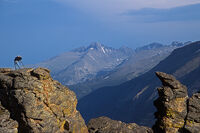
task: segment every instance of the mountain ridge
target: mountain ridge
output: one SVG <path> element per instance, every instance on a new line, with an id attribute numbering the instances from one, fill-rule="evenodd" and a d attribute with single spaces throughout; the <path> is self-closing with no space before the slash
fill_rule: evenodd
<path id="1" fill-rule="evenodd" d="M 81 112 L 86 121 L 90 118 L 96 117 L 104 115 L 109 117 L 113 119 L 120 120 L 126 122 L 135 122 L 142 125 L 151 126 L 154 121 L 152 112 L 155 112 L 155 107 L 154 109 L 153 102 L 157 96 L 156 87 L 159 83 L 159 81 L 154 74 L 155 71 L 161 71 L 166 72 L 170 74 L 174 74 L 177 70 L 181 70 L 185 75 L 178 78 L 182 82 L 189 87 L 189 94 L 197 91 L 197 85 L 200 89 L 199 83 L 200 79 L 198 78 L 198 74 L 200 71 L 200 53 L 195 51 L 199 51 L 200 47 L 200 41 L 198 41 L 185 46 L 174 50 L 167 58 L 162 61 L 152 69 L 144 74 L 129 81 L 117 86 L 108 87 L 104 87 L 97 90 L 86 96 L 79 101 L 78 108 Z M 189 73 L 187 72 L 188 66 L 186 70 L 180 68 L 195 58 L 197 58 L 195 64 L 197 64 L 193 71 Z M 193 79 L 187 77 L 192 73 L 194 74 Z M 194 88 L 193 83 L 196 83 L 196 88 Z M 193 65 L 194 61 L 189 64 Z M 90 110 L 86 110 L 89 106 Z"/>
<path id="2" fill-rule="evenodd" d="M 168 56 L 173 49 L 183 46 L 186 43 L 181 43 L 177 42 L 176 44 L 180 44 L 178 46 L 174 45 L 173 46 L 173 41 L 172 44 L 168 45 L 163 45 L 159 44 L 157 48 L 157 43 L 153 43 L 145 46 L 138 50 L 136 49 L 131 56 L 123 61 L 122 62 L 122 63 L 115 67 L 112 71 L 108 72 L 103 75 L 94 77 L 94 79 L 88 80 L 85 81 L 85 82 L 72 85 L 69 86 L 72 90 L 76 92 L 78 98 L 81 98 L 93 91 L 101 87 L 106 86 L 111 86 L 118 85 L 122 83 L 132 79 L 146 72 L 152 68 L 156 65 L 163 59 Z M 81 90 L 78 88 L 82 88 Z"/>

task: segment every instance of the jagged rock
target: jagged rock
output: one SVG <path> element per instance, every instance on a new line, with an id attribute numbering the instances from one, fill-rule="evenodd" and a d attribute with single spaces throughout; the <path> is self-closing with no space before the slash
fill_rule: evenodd
<path id="1" fill-rule="evenodd" d="M 120 121 L 112 120 L 110 118 L 104 117 L 98 117 L 100 118 L 92 119 L 90 120 L 88 124 L 88 129 L 89 133 L 153 133 L 153 131 L 149 128 L 141 126 L 136 125 L 138 124 L 132 123 L 127 124 Z"/>
<path id="2" fill-rule="evenodd" d="M 75 94 L 67 88 L 59 83 L 59 82 L 52 79 L 49 73 L 49 70 L 42 68 L 33 69 L 31 68 L 27 68 L 25 69 L 21 69 L 13 71 L 14 70 L 0 70 L 0 100 L 2 104 L 10 113 L 11 118 L 17 121 L 19 125 L 18 131 L 24 133 L 29 132 L 40 133 L 44 132 L 60 133 L 64 132 L 67 133 L 87 133 L 88 131 L 83 119 L 80 114 L 76 109 L 77 101 Z"/>
<path id="3" fill-rule="evenodd" d="M 187 102 L 188 96 L 187 91 L 187 87 L 183 85 L 177 80 L 172 76 L 161 72 L 156 72 L 157 77 L 160 79 L 164 87 L 158 88 L 159 98 L 155 101 L 154 102 L 155 107 L 156 105 L 157 111 L 155 114 L 155 118 L 156 116 L 157 120 L 153 128 L 155 132 L 162 133 L 162 132 L 169 133 L 176 133 L 180 132 L 180 129 L 184 127 L 186 115 L 187 115 Z"/>
<path id="4" fill-rule="evenodd" d="M 194 94 L 190 99 L 189 97 L 188 104 L 188 112 L 185 124 L 185 129 L 184 127 L 185 131 L 184 129 L 185 132 L 194 133 L 200 133 L 200 93 L 198 93 Z"/>
<path id="5" fill-rule="evenodd" d="M 4 108 L 1 104 L 0 102 L 0 133 L 17 133 L 18 131 L 18 125 L 17 121 L 14 121 L 14 120 L 10 118 L 10 114 L 9 111 Z"/>

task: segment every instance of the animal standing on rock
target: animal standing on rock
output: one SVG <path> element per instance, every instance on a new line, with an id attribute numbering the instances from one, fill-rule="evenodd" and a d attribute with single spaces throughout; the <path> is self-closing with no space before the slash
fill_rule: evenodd
<path id="1" fill-rule="evenodd" d="M 20 69 L 20 64 L 23 68 L 24 66 L 22 62 L 22 57 L 21 56 L 17 56 L 16 58 L 15 56 L 14 63 L 15 69 L 16 71 L 17 67 Z"/>

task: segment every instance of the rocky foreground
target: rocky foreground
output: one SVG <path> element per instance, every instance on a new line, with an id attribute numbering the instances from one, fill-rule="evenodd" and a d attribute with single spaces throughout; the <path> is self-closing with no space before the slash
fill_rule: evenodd
<path id="1" fill-rule="evenodd" d="M 134 123 L 124 123 L 120 121 L 116 121 L 106 117 L 101 117 L 90 120 L 87 127 L 79 112 L 76 110 L 77 100 L 75 94 L 67 88 L 51 78 L 49 70 L 42 68 L 34 69 L 30 68 L 17 70 L 5 69 L 0 69 L 0 133 L 77 133 L 148 133 L 200 133 L 200 93 L 196 93 L 189 99 L 187 92 L 187 87 L 183 85 L 172 76 L 161 72 L 156 73 L 157 77 L 162 81 L 163 87 L 158 88 L 159 98 L 154 103 L 157 109 L 155 116 L 158 119 L 152 129 L 147 127 L 140 126 Z"/>
<path id="2" fill-rule="evenodd" d="M 68 133 L 87 133 L 88 131 L 84 121 L 80 113 L 76 110 L 77 100 L 75 94 L 67 88 L 59 83 L 59 82 L 54 80 L 50 77 L 49 70 L 42 68 L 32 69 L 27 68 L 14 71 L 10 69 L 0 69 L 0 100 L 1 104 L 0 109 L 0 133 L 14 133 L 18 132 L 23 133 L 27 133 L 31 132 L 38 133 L 59 133 L 63 132 Z"/>

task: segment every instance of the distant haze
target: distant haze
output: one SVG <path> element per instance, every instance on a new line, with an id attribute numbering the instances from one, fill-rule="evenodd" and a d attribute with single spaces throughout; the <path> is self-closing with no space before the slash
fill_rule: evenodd
<path id="1" fill-rule="evenodd" d="M 34 64 L 48 59 L 52 57 L 71 50 L 78 47 L 88 45 L 92 42 L 99 42 L 111 47 L 118 48 L 123 45 L 128 47 L 135 48 L 153 42 L 159 42 L 164 44 L 168 44 L 173 41 L 183 41 L 181 42 L 199 40 L 200 34 L 200 0 L 137 0 L 102 0 L 100 1 L 88 0 L 12 0 L 0 0 L 0 62 L 0 67 L 12 67 L 14 57 L 18 55 L 22 55 L 24 64 Z"/>

